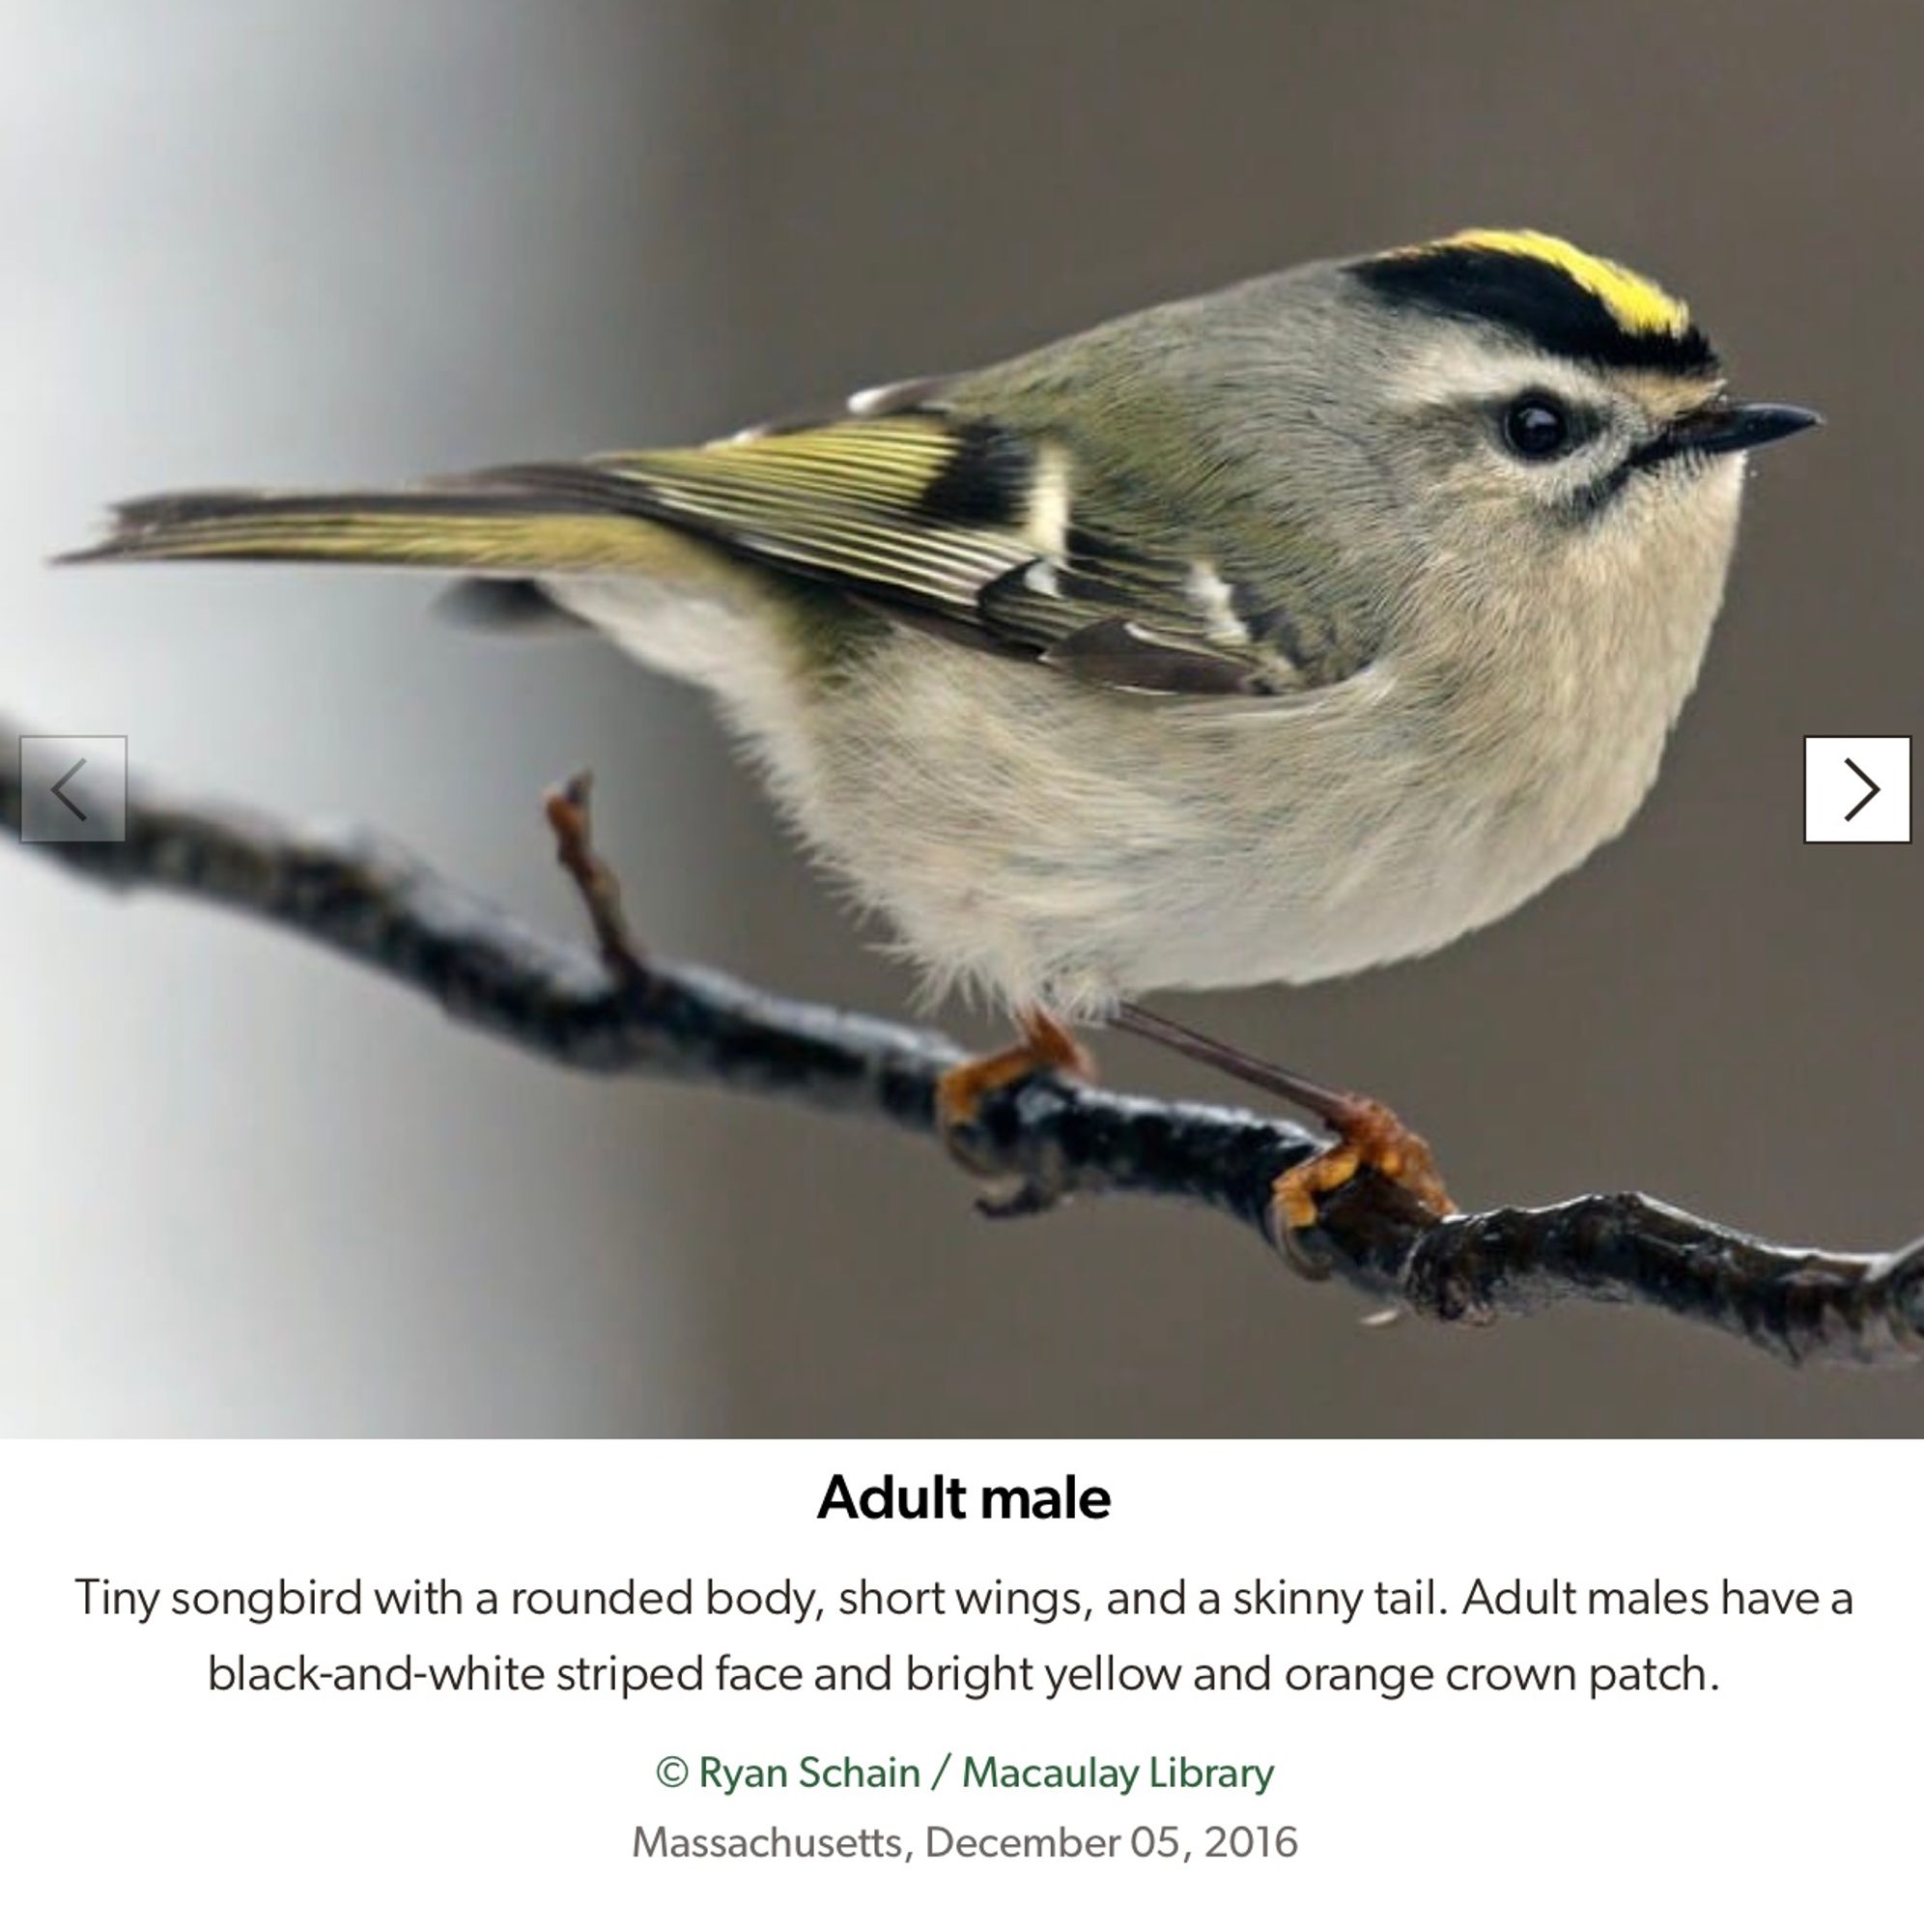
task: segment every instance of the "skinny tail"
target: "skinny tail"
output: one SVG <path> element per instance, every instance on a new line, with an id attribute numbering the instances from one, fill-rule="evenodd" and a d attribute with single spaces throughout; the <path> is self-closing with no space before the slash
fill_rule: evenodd
<path id="1" fill-rule="evenodd" d="M 644 566 L 650 554 L 648 528 L 635 517 L 596 505 L 555 481 L 544 487 L 484 477 L 419 489 L 331 493 L 223 491 L 161 495 L 117 504 L 114 528 L 99 542 L 57 558 L 58 563 L 162 559 L 236 559 L 325 561 L 506 574 Z"/>

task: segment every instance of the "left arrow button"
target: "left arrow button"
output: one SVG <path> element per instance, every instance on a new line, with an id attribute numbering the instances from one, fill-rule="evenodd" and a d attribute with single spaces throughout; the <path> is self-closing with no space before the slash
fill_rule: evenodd
<path id="1" fill-rule="evenodd" d="M 20 784 L 20 836 L 25 842 L 119 842 L 127 837 L 127 739 L 120 736 L 66 734 L 23 734 L 18 741 Z"/>
<path id="2" fill-rule="evenodd" d="M 89 762 L 83 755 L 50 788 L 53 797 L 57 799 L 84 824 L 88 814 L 67 795 L 64 788 Z"/>

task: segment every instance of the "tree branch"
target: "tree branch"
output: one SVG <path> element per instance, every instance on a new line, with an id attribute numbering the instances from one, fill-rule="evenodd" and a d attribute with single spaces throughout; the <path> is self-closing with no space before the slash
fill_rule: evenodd
<path id="1" fill-rule="evenodd" d="M 707 1083 L 933 1134 L 936 1081 L 966 1056 L 942 1035 L 770 995 L 712 970 L 642 954 L 628 934 L 613 875 L 592 851 L 581 784 L 552 793 L 547 806 L 561 859 L 588 904 L 596 947 L 557 942 L 440 877 L 406 852 L 373 838 L 303 830 L 254 812 L 131 794 L 125 843 L 41 843 L 21 848 L 110 888 L 160 887 L 250 914 L 323 943 L 436 1000 L 450 1016 L 571 1068 Z M 1310 1245 L 1339 1275 L 1379 1300 L 1446 1321 L 1482 1322 L 1569 1300 L 1651 1305 L 1741 1337 L 1792 1362 L 1913 1359 L 1924 1352 L 1924 1241 L 1882 1257 L 1781 1249 L 1633 1193 L 1602 1194 L 1538 1208 L 1503 1208 L 1434 1221 L 1391 1185 L 1366 1174 L 1330 1197 Z M 1268 1237 L 1273 1180 L 1321 1145 L 1298 1126 L 1239 1110 L 1154 1101 L 1038 1080 L 989 1098 L 965 1149 L 970 1165 L 1004 1178 L 1020 1205 L 1040 1205 L 1070 1192 L 1151 1194 L 1209 1206 Z M 23 808 L 14 728 L 0 721 L 0 824 L 19 829 Z"/>

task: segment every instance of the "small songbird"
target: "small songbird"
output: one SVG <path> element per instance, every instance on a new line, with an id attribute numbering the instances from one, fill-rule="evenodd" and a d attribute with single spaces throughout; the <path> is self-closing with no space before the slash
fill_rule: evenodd
<path id="1" fill-rule="evenodd" d="M 1684 304 L 1639 274 L 1541 233 L 1479 229 L 1382 254 L 1314 264 L 1123 318 L 976 373 L 864 389 L 830 417 L 750 430 L 702 446 L 515 465 L 398 491 L 213 491 L 129 501 L 89 558 L 306 558 L 457 572 L 497 612 L 564 611 L 658 668 L 710 688 L 807 845 L 889 921 L 935 987 L 970 986 L 1017 1016 L 1021 1044 L 951 1073 L 941 1096 L 953 1146 L 992 1088 L 1041 1072 L 1087 1073 L 1071 1022 L 1118 1023 L 1242 1074 L 1321 1116 L 1336 1144 L 1279 1181 L 1275 1220 L 1286 1234 L 1314 1225 L 1319 1198 L 1370 1164 L 1440 1213 L 1451 1205 L 1426 1145 L 1378 1103 L 1253 1061 L 1133 1004 L 1146 989 L 1309 981 L 1429 951 L 1513 909 L 1623 829 L 1654 781 L 1666 737 L 1695 681 L 1730 565 L 1748 450 L 1817 422 L 1807 410 L 1731 401 L 1719 359 Z"/>

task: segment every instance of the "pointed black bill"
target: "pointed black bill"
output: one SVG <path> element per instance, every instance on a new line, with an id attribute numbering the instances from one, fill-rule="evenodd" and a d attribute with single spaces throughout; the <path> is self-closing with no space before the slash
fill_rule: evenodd
<path id="1" fill-rule="evenodd" d="M 1645 465 L 1686 454 L 1717 455 L 1740 452 L 1773 442 L 1822 423 L 1823 417 L 1813 411 L 1795 406 L 1735 403 L 1721 398 L 1679 419 L 1640 454 Z"/>

